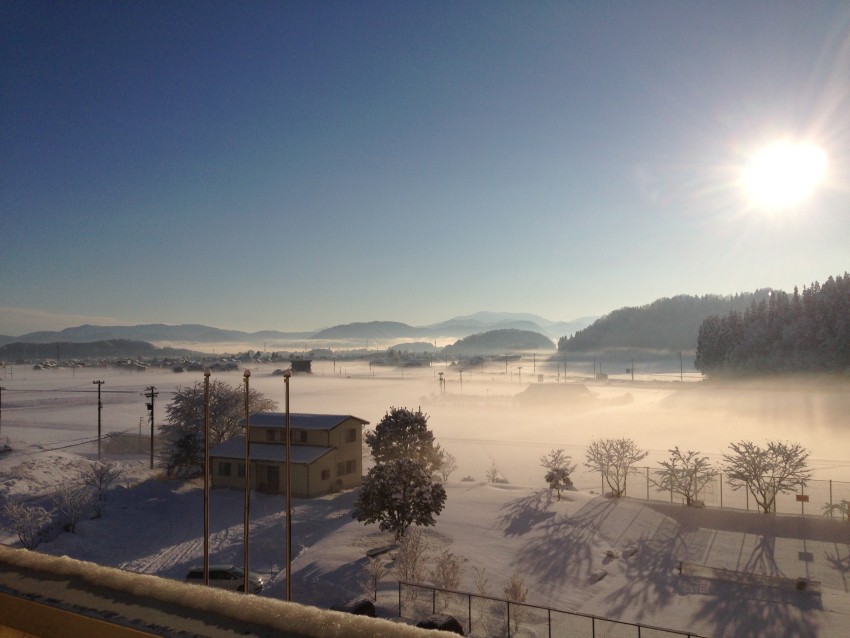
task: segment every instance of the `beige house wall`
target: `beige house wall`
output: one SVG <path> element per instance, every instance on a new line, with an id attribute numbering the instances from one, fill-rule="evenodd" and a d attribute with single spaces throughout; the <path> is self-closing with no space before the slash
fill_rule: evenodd
<path id="1" fill-rule="evenodd" d="M 323 495 L 339 489 L 349 489 L 362 485 L 362 423 L 355 419 L 348 419 L 330 430 L 311 430 L 292 428 L 292 448 L 302 445 L 318 446 L 334 448 L 311 464 L 293 464 L 291 479 L 292 495 L 301 498 Z M 251 465 L 251 489 L 272 493 L 285 493 L 285 472 L 286 464 L 269 461 L 254 461 Z M 244 480 L 239 469 L 244 463 L 233 459 L 212 458 L 211 463 L 211 485 L 216 488 L 221 487 L 244 490 Z M 250 442 L 285 445 L 285 430 L 281 428 L 249 427 Z M 230 463 L 230 475 L 226 476 L 222 471 L 223 464 Z"/>

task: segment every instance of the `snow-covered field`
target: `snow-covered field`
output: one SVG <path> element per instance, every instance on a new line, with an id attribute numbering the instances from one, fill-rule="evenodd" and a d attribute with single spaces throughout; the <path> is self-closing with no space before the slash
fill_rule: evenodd
<path id="1" fill-rule="evenodd" d="M 665 449 L 677 445 L 719 458 L 730 441 L 777 439 L 796 441 L 811 449 L 816 478 L 850 482 L 850 415 L 846 387 L 798 386 L 780 389 L 760 386 L 723 392 L 688 383 L 587 385 L 596 396 L 590 404 L 550 397 L 529 405 L 513 396 L 526 389 L 530 375 L 505 374 L 504 368 L 464 373 L 463 382 L 452 368 L 405 370 L 316 361 L 313 375 L 292 377 L 290 408 L 298 412 L 350 413 L 376 423 L 391 405 L 423 408 L 439 443 L 458 458 L 458 469 L 449 480 L 447 508 L 425 535 L 433 552 L 447 548 L 469 559 L 462 589 L 475 592 L 474 569 L 486 569 L 491 593 L 499 598 L 511 574 L 520 573 L 530 589 L 528 603 L 716 636 L 847 636 L 850 627 L 850 524 L 816 517 L 776 516 L 719 508 L 696 509 L 631 499 L 614 501 L 598 496 L 599 478 L 580 471 L 575 477 L 579 491 L 566 493 L 559 503 L 545 491 L 538 459 L 552 448 L 563 448 L 579 462 L 586 444 L 598 436 L 630 436 L 650 452 L 649 463 L 665 458 Z M 162 418 L 171 389 L 203 380 L 201 374 L 164 371 L 122 372 L 110 369 L 32 370 L 17 366 L 3 377 L 2 443 L 8 438 L 15 451 L 0 457 L 0 499 L 15 495 L 39 498 L 66 478 L 71 464 L 94 455 L 93 439 L 97 423 L 95 379 L 103 379 L 103 431 L 139 436 L 139 419 L 145 417 L 144 387 L 157 387 L 156 416 Z M 81 522 L 75 534 L 60 534 L 37 550 L 180 580 L 202 557 L 203 502 L 201 486 L 160 480 L 149 469 L 145 454 L 108 455 L 126 469 L 120 485 L 112 491 L 102 518 Z M 326 608 L 358 594 L 368 550 L 390 544 L 392 537 L 350 519 L 354 492 L 296 502 L 293 523 L 293 600 Z M 284 528 L 281 497 L 253 494 L 251 506 L 251 568 L 271 578 L 275 584 L 261 595 L 281 598 Z M 211 561 L 242 563 L 243 501 L 240 491 L 213 491 Z M 740 572 L 821 581 L 822 594 L 679 575 L 679 561 Z M 284 405 L 284 381 L 263 367 L 252 368 L 251 386 Z M 382 616 L 397 615 L 398 590 L 391 573 L 383 581 L 377 602 Z M 494 464 L 508 484 L 485 484 L 485 472 Z M 242 383 L 242 372 L 216 374 L 233 385 Z M 437 376 L 442 371 L 448 379 L 446 393 L 441 395 Z M 18 540 L 3 530 L 0 541 L 13 546 Z M 592 574 L 605 568 L 606 576 L 594 583 Z"/>

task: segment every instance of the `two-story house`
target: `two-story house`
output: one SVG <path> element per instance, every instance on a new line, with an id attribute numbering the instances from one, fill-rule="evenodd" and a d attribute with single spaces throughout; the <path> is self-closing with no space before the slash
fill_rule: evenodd
<path id="1" fill-rule="evenodd" d="M 295 497 L 311 497 L 358 486 L 362 483 L 362 428 L 369 422 L 350 415 L 330 415 L 291 413 L 290 417 L 291 491 Z M 251 488 L 263 492 L 276 494 L 285 492 L 286 451 L 286 415 L 282 412 L 261 412 L 249 417 L 249 453 Z M 245 439 L 239 435 L 210 449 L 211 487 L 244 488 Z"/>

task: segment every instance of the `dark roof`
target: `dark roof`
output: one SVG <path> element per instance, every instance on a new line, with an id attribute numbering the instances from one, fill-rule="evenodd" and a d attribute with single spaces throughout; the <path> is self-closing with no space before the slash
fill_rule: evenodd
<path id="1" fill-rule="evenodd" d="M 285 463 L 286 448 L 285 444 L 273 444 L 252 442 L 250 446 L 250 460 L 255 461 L 268 461 Z M 244 437 L 236 436 L 213 447 L 210 451 L 210 457 L 233 459 L 244 459 L 245 449 Z M 332 451 L 333 447 L 299 445 L 290 445 L 290 453 L 293 464 L 308 464 L 317 460 L 325 454 Z"/>
<path id="2" fill-rule="evenodd" d="M 290 425 L 291 429 L 308 430 L 330 430 L 340 425 L 351 418 L 362 425 L 368 425 L 368 421 L 349 415 L 331 415 L 296 413 L 290 413 Z M 279 428 L 285 428 L 285 412 L 260 412 L 250 416 L 250 427 Z M 244 419 L 240 422 L 244 427 Z"/>

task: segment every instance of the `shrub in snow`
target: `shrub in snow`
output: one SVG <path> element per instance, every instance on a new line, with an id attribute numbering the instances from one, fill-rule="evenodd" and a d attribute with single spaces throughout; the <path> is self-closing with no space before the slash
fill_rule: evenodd
<path id="1" fill-rule="evenodd" d="M 71 533 L 75 533 L 76 526 L 93 504 L 94 496 L 90 488 L 84 485 L 71 483 L 67 483 L 60 486 L 58 490 L 51 498 L 54 506 L 61 516 L 64 529 Z"/>
<path id="2" fill-rule="evenodd" d="M 446 549 L 437 556 L 431 568 L 430 573 L 431 582 L 438 588 L 456 590 L 460 587 L 467 559 L 452 552 Z M 444 606 L 448 606 L 449 602 L 449 598 L 444 596 L 443 600 Z"/>
<path id="3" fill-rule="evenodd" d="M 33 550 L 39 543 L 41 530 L 51 522 L 50 514 L 43 508 L 39 506 L 32 506 L 22 502 L 7 501 L 3 508 L 4 517 L 8 521 L 7 528 L 15 532 L 24 548 Z"/>
<path id="4" fill-rule="evenodd" d="M 81 483 L 92 491 L 93 497 L 92 504 L 95 510 L 96 517 L 100 517 L 103 503 L 106 501 L 106 494 L 110 486 L 121 477 L 122 471 L 116 464 L 104 462 L 96 461 L 93 463 L 82 467 L 79 475 Z"/>
<path id="5" fill-rule="evenodd" d="M 425 577 L 428 545 L 419 529 L 412 529 L 401 539 L 395 560 L 395 571 L 399 580 L 415 584 L 422 583 Z M 417 588 L 405 588 L 409 598 L 416 598 Z"/>
<path id="6" fill-rule="evenodd" d="M 488 482 L 493 483 L 498 482 L 499 478 L 499 473 L 497 468 L 495 462 L 493 462 L 488 470 L 487 469 L 486 476 Z"/>
<path id="7" fill-rule="evenodd" d="M 556 490 L 557 494 L 557 498 L 560 502 L 561 491 L 567 489 L 571 488 L 573 484 L 570 478 L 570 474 L 575 471 L 576 465 L 571 463 L 571 456 L 565 455 L 563 449 L 553 450 L 546 455 L 542 457 L 540 463 L 546 470 L 544 478 L 550 488 Z"/>
<path id="8" fill-rule="evenodd" d="M 521 622 L 526 618 L 527 612 L 526 608 L 520 606 L 526 602 L 529 591 L 522 576 L 515 571 L 511 576 L 508 583 L 503 590 L 505 597 L 508 601 L 521 604 L 516 607 L 511 607 L 511 611 L 510 616 L 514 634 L 518 633 Z"/>
<path id="9" fill-rule="evenodd" d="M 368 558 L 365 568 L 365 577 L 361 584 L 361 588 L 365 594 L 369 596 L 376 601 L 377 597 L 378 585 L 381 580 L 387 573 L 387 568 L 384 559 L 381 555 L 376 555 Z"/>

